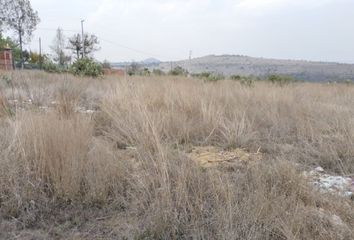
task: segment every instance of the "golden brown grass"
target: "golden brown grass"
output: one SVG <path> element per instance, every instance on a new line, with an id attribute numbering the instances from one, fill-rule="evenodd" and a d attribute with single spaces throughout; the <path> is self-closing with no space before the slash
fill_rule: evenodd
<path id="1" fill-rule="evenodd" d="M 15 115 L 0 115 L 0 238 L 11 239 L 348 239 L 354 239 L 354 206 L 351 200 L 314 191 L 301 175 L 301 170 L 320 165 L 330 172 L 346 175 L 354 174 L 354 94 L 354 87 L 341 85 L 297 84 L 281 87 L 259 82 L 251 89 L 231 81 L 207 82 L 191 79 L 163 77 L 116 79 L 79 79 L 63 75 L 51 75 L 35 72 L 22 72 L 11 75 L 14 88 L 1 83 L 2 101 L 15 110 Z M 224 168 L 203 168 L 187 157 L 195 146 L 213 146 L 224 149 L 242 148 L 250 152 L 261 152 L 263 160 L 256 164 Z M 82 113 L 76 109 L 91 109 L 96 111 L 93 115 Z M 18 105 L 10 104 L 12 98 L 20 99 Z"/>

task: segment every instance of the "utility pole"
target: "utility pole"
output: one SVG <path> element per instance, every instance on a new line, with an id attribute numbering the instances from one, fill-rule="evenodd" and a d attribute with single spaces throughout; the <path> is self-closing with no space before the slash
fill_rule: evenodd
<path id="1" fill-rule="evenodd" d="M 85 49 L 84 34 L 84 29 L 83 24 L 85 20 L 81 20 L 81 24 L 82 36 L 82 58 L 86 57 L 85 56 Z"/>
<path id="2" fill-rule="evenodd" d="M 39 67 L 41 71 L 42 69 L 42 49 L 41 36 L 39 39 Z"/>
<path id="3" fill-rule="evenodd" d="M 21 70 L 25 69 L 24 68 L 24 61 L 23 52 L 23 48 L 22 44 L 23 46 L 22 37 L 22 27 L 19 31 L 19 36 L 20 50 L 21 66 Z"/>

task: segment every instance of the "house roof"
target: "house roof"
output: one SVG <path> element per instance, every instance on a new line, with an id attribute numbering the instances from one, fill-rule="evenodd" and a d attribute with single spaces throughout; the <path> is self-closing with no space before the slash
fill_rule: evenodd
<path id="1" fill-rule="evenodd" d="M 10 48 L 9 44 L 6 44 L 6 45 L 0 48 L 2 50 L 11 50 L 11 46 Z"/>

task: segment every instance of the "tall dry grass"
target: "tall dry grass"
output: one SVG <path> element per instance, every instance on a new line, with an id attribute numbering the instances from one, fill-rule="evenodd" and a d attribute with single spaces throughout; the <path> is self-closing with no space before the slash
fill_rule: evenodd
<path id="1" fill-rule="evenodd" d="M 328 171 L 345 175 L 353 174 L 353 136 L 354 110 L 350 107 L 354 101 L 353 86 L 310 84 L 298 84 L 280 87 L 258 82 L 252 89 L 231 81 L 208 83 L 193 79 L 173 78 L 146 78 L 110 79 L 78 79 L 68 76 L 26 72 L 12 75 L 14 91 L 4 85 L 2 97 L 7 101 L 14 97 L 22 100 L 16 105 L 6 104 L 15 110 L 16 115 L 0 117 L 0 238 L 77 239 L 302 239 L 353 239 L 354 206 L 351 200 L 315 192 L 300 173 L 302 169 L 320 165 Z M 187 157 L 191 146 L 212 145 L 222 148 L 244 148 L 250 151 L 261 150 L 264 159 L 259 164 L 247 166 L 241 169 L 203 169 Z M 21 103 L 38 92 L 41 100 L 31 105 Z M 98 110 L 93 115 L 77 112 L 78 108 Z M 40 109 L 53 101 L 57 102 L 45 111 Z"/>
<path id="2" fill-rule="evenodd" d="M 154 134 L 165 142 L 178 144 L 209 145 L 218 145 L 225 148 L 232 147 L 245 147 L 251 149 L 256 149 L 260 148 L 271 155 L 285 155 L 297 162 L 308 164 L 320 165 L 333 171 L 344 174 L 352 173 L 354 169 L 353 160 L 353 117 L 354 111 L 351 107 L 354 101 L 353 94 L 354 89 L 350 86 L 329 86 L 317 84 L 306 84 L 290 85 L 282 88 L 260 82 L 255 88 L 246 88 L 230 81 L 206 84 L 188 79 L 179 79 L 167 81 L 155 80 L 127 82 L 121 82 L 103 101 L 102 111 L 111 119 L 111 124 L 106 132 L 115 136 L 120 144 L 127 145 L 148 144 L 152 141 L 146 137 Z"/>

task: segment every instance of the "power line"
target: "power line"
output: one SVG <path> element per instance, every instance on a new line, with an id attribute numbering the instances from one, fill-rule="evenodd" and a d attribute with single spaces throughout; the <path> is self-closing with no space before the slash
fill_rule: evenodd
<path id="1" fill-rule="evenodd" d="M 100 40 L 104 40 L 103 41 L 115 46 L 122 48 L 124 48 L 131 51 L 139 53 L 143 55 L 145 55 L 147 56 L 161 58 L 159 57 L 166 58 L 168 59 L 168 57 L 160 55 L 161 54 L 156 54 L 152 53 L 137 49 L 114 42 L 111 41 L 106 39 L 100 38 Z"/>
<path id="2" fill-rule="evenodd" d="M 112 45 L 115 46 L 129 50 L 134 52 L 139 53 L 146 56 L 160 58 L 160 57 L 164 58 L 169 59 L 169 57 L 160 55 L 161 54 L 156 54 L 148 52 L 138 49 L 134 48 L 118 43 L 114 42 L 110 40 L 106 39 L 100 37 L 99 39 Z M 37 30 L 50 31 L 57 31 L 57 29 L 51 28 L 37 28 Z M 78 33 L 81 31 L 79 30 L 71 30 L 59 28 L 63 31 L 66 32 L 73 32 Z"/>
<path id="3" fill-rule="evenodd" d="M 59 29 L 57 28 L 58 29 L 48 28 L 37 28 L 36 30 L 51 31 L 56 31 Z M 67 32 L 75 32 L 76 33 L 81 31 L 79 30 L 69 30 L 60 28 L 62 31 Z"/>

